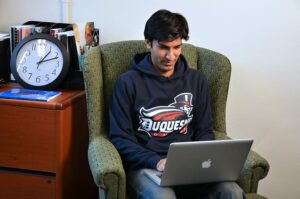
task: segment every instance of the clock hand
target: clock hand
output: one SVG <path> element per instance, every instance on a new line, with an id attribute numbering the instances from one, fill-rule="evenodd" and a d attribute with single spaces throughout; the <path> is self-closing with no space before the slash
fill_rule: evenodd
<path id="1" fill-rule="evenodd" d="M 48 53 L 38 62 L 37 63 L 38 67 L 37 65 L 37 70 L 40 64 L 41 63 L 42 63 L 45 58 L 51 53 L 51 47 L 50 45 L 50 49 Z"/>
<path id="2" fill-rule="evenodd" d="M 59 58 L 57 56 L 49 59 L 43 60 L 42 60 L 36 63 L 38 64 L 38 65 L 44 62 L 45 62 Z"/>

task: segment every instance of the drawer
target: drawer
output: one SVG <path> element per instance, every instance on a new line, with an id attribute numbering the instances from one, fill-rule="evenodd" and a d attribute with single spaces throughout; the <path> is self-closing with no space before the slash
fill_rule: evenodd
<path id="1" fill-rule="evenodd" d="M 18 198 L 27 199 L 55 199 L 55 176 L 49 176 L 37 175 L 25 173 L 4 172 L 0 170 L 0 198 L 7 199 L 20 199 Z"/>
<path id="2" fill-rule="evenodd" d="M 0 105 L 0 167 L 6 167 L 49 172 L 55 173 L 56 169 L 56 152 L 57 148 L 56 137 L 57 137 L 56 133 L 59 127 L 57 123 L 57 110 L 52 110 L 18 106 Z"/>

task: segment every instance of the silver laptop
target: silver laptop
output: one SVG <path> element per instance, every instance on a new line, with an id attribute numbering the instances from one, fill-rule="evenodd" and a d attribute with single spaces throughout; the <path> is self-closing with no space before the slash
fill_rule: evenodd
<path id="1" fill-rule="evenodd" d="M 169 148 L 164 172 L 160 172 L 155 170 L 149 169 L 145 169 L 145 175 L 155 182 L 158 186 L 168 186 L 192 184 L 228 181 L 235 181 L 239 176 L 253 142 L 253 139 L 238 139 L 236 140 L 222 140 L 204 141 L 182 142 L 172 143 Z"/>

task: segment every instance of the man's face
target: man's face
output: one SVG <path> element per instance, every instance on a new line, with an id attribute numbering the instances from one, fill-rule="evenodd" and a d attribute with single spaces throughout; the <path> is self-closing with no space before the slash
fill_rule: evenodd
<path id="1" fill-rule="evenodd" d="M 153 40 L 150 52 L 151 50 L 151 58 L 153 66 L 157 72 L 161 75 L 166 77 L 170 77 L 174 72 L 175 68 L 175 65 L 181 53 L 182 45 L 182 40 L 180 37 L 172 41 L 164 41 L 158 42 L 157 40 Z M 147 44 L 151 45 L 150 43 Z"/>

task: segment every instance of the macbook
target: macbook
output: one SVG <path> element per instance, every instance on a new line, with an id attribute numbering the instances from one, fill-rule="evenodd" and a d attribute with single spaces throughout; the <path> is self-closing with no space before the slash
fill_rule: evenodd
<path id="1" fill-rule="evenodd" d="M 180 142 L 172 143 L 169 148 L 164 172 L 160 172 L 152 169 L 145 169 L 145 175 L 155 182 L 157 184 L 161 186 L 168 186 L 192 184 L 228 181 L 236 181 L 239 176 L 253 142 L 253 139 L 237 139 L 235 140 L 222 140 L 204 141 Z"/>

